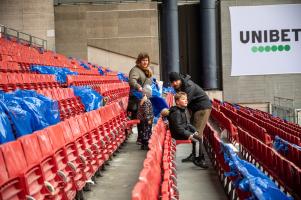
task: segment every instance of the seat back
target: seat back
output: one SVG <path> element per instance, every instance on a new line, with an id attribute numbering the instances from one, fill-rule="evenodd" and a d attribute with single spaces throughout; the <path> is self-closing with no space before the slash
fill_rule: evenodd
<path id="1" fill-rule="evenodd" d="M 44 130 L 36 131 L 35 133 L 37 136 L 39 143 L 41 151 L 43 156 L 48 156 L 53 154 L 53 151 L 51 143 L 48 135 L 46 131 L 46 129 L 42 129 Z"/>
<path id="2" fill-rule="evenodd" d="M 21 144 L 19 141 L 14 141 L 2 145 L 0 146 L 6 166 L 8 174 L 10 178 L 14 177 L 19 176 L 24 169 L 26 169 L 27 165 Z"/>
<path id="3" fill-rule="evenodd" d="M 3 156 L 1 150 L 0 152 L 0 185 L 1 185 L 9 179 L 8 174 L 6 167 L 6 164 L 5 164 Z"/>
<path id="4" fill-rule="evenodd" d="M 60 122 L 61 125 L 63 130 L 63 133 L 66 144 L 73 142 L 74 140 L 71 128 L 70 127 L 68 122 L 66 121 Z"/>
<path id="5" fill-rule="evenodd" d="M 80 128 L 78 122 L 74 119 L 76 118 L 70 118 L 67 120 L 65 121 L 68 122 L 70 127 L 72 131 L 73 137 L 74 139 L 78 139 L 77 138 L 82 136 Z"/>
<path id="6" fill-rule="evenodd" d="M 26 169 L 26 163 L 22 149 L 21 144 L 17 141 L 12 142 L 1 145 L 0 150 L 0 200 L 11 199 L 16 200 L 20 199 L 21 200 L 25 199 L 25 187 L 19 176 L 24 169 Z"/>
<path id="7" fill-rule="evenodd" d="M 48 132 L 49 139 L 50 139 L 53 150 L 55 151 L 61 148 L 65 145 L 64 132 L 62 127 L 60 123 L 46 128 L 47 134 Z"/>
<path id="8" fill-rule="evenodd" d="M 42 158 L 42 154 L 36 134 L 31 134 L 22 137 L 17 140 L 20 141 L 20 142 L 22 146 L 25 157 L 26 160 L 28 165 L 31 165 L 36 164 L 40 162 Z"/>
<path id="9" fill-rule="evenodd" d="M 86 123 L 85 117 L 82 113 L 81 115 L 76 116 L 76 120 L 79 126 L 81 133 L 84 134 L 88 132 L 87 121 Z"/>

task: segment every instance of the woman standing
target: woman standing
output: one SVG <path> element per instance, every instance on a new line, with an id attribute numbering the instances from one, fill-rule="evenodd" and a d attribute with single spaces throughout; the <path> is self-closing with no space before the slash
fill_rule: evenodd
<path id="1" fill-rule="evenodd" d="M 144 86 L 153 84 L 152 83 L 152 72 L 149 67 L 150 61 L 149 55 L 146 53 L 140 53 L 137 58 L 136 61 L 136 65 L 130 70 L 129 75 L 129 82 L 131 91 L 130 94 L 129 98 L 128 111 L 131 112 L 131 118 L 133 119 L 137 119 L 137 113 L 138 107 L 140 100 L 133 95 L 134 90 L 142 92 Z M 142 136 L 139 132 L 139 124 L 138 127 L 138 134 L 137 143 L 141 143 Z"/>

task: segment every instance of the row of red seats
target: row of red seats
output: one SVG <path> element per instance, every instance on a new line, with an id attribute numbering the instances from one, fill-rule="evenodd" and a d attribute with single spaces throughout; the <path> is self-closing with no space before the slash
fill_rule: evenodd
<path id="1" fill-rule="evenodd" d="M 287 192 L 298 199 L 301 198 L 301 169 L 299 168 L 293 163 L 289 161 L 278 153 L 278 152 L 254 137 L 246 131 L 238 128 L 239 139 L 241 146 L 240 151 L 241 149 L 242 154 L 247 160 L 251 162 L 255 160 L 264 170 L 266 172 L 285 189 L 285 192 Z"/>
<path id="2" fill-rule="evenodd" d="M 91 67 L 90 70 L 85 69 L 82 67 L 78 68 L 72 68 L 72 71 L 77 72 L 78 72 L 79 75 L 95 75 L 99 76 L 100 75 L 97 68 Z"/>
<path id="3" fill-rule="evenodd" d="M 301 127 L 297 124 L 291 122 L 285 121 L 278 117 L 273 116 L 270 114 L 259 110 L 249 109 L 253 112 L 257 114 L 259 114 L 264 117 L 271 120 L 272 121 L 282 125 L 296 131 L 301 132 Z"/>
<path id="4" fill-rule="evenodd" d="M 264 143 L 269 146 L 272 146 L 272 141 L 271 137 L 264 128 L 260 126 L 256 123 L 255 122 L 248 119 L 242 116 L 238 115 L 238 126 L 242 128 L 247 131 L 255 137 L 262 141 Z"/>
<path id="5" fill-rule="evenodd" d="M 53 88 L 60 87 L 59 83 L 56 80 L 54 75 L 37 74 L 33 74 L 9 73 L 1 73 L 0 71 L 0 90 L 7 92 L 9 91 L 13 91 L 17 89 L 33 89 L 35 90 L 47 88 Z"/>
<path id="6" fill-rule="evenodd" d="M 168 130 L 166 134 L 166 138 L 165 139 L 163 149 L 164 147 L 163 154 L 163 162 L 162 166 L 163 174 L 163 179 L 161 187 L 161 199 L 164 200 L 175 199 L 173 200 L 179 199 L 179 192 L 177 186 L 177 182 L 176 163 L 175 165 L 176 159 L 176 140 L 172 139 L 170 131 Z"/>
<path id="7" fill-rule="evenodd" d="M 66 67 L 70 66 L 70 63 L 67 57 L 57 54 L 51 51 L 45 51 L 41 52 L 36 48 L 26 45 L 19 43 L 16 41 L 11 41 L 4 38 L 0 38 L 0 50 L 1 60 L 7 61 L 11 61 L 19 63 L 35 64 L 57 66 Z"/>
<path id="8" fill-rule="evenodd" d="M 281 150 L 280 153 L 281 155 L 289 160 L 295 164 L 301 169 L 301 152 L 300 148 L 297 148 L 296 145 L 292 145 L 291 143 L 287 143 L 286 146 L 287 149 Z M 281 139 L 279 140 L 283 142 L 284 144 L 285 142 L 285 141 Z"/>
<path id="9" fill-rule="evenodd" d="M 224 187 L 226 192 L 230 199 L 235 199 L 234 196 L 239 197 L 237 198 L 236 199 L 248 199 L 252 195 L 248 192 L 246 192 L 242 190 L 238 187 L 234 188 L 234 182 L 236 181 L 237 177 L 229 177 L 225 176 L 225 172 L 230 172 L 230 167 L 225 161 L 223 152 L 221 148 L 222 141 L 220 139 L 217 132 L 215 131 L 209 123 L 208 122 L 204 130 L 204 144 L 208 153 L 208 155 L 210 158 L 214 166 L 218 173 L 218 176 Z"/>
<path id="10" fill-rule="evenodd" d="M 272 126 L 276 126 L 282 130 L 283 131 L 289 134 L 297 137 L 301 139 L 301 130 L 293 130 L 290 126 L 286 124 L 282 124 L 282 122 L 278 121 L 277 122 L 272 120 L 268 118 L 266 118 L 259 114 L 255 113 L 253 113 L 255 117 L 256 117 L 266 122 L 267 123 L 271 124 Z"/>
<path id="11" fill-rule="evenodd" d="M 174 165 L 175 157 L 175 141 L 171 137 L 170 133 L 167 130 L 164 123 L 160 117 L 156 126 L 154 127 L 152 136 L 149 142 L 149 146 L 150 150 L 148 151 L 147 156 L 144 162 L 143 168 L 140 173 L 139 180 L 135 186 L 132 192 L 132 200 L 138 200 L 161 199 L 167 200 L 172 199 L 178 199 L 178 192 L 176 186 L 176 182 L 175 163 Z"/>
<path id="12" fill-rule="evenodd" d="M 277 123 L 272 123 L 271 125 L 271 121 L 266 119 L 263 117 L 254 116 L 253 113 L 250 113 L 249 109 L 242 107 L 236 112 L 229 109 L 223 106 L 220 106 L 221 111 L 227 114 L 234 122 L 238 123 L 240 119 L 239 115 L 240 115 L 256 123 L 260 126 L 266 129 L 266 130 L 271 137 L 272 135 L 272 140 L 276 134 L 277 135 L 285 140 L 286 140 L 294 144 L 300 145 L 300 141 L 301 141 L 296 135 L 298 133 L 293 134 L 289 134 L 279 128 Z M 227 105 L 230 106 L 229 102 Z M 256 119 L 259 118 L 261 119 Z"/>
<path id="13" fill-rule="evenodd" d="M 96 84 L 116 83 L 120 83 L 120 81 L 117 76 L 100 76 L 82 75 L 75 76 L 73 75 L 67 75 L 67 82 L 68 86 L 72 85 L 79 86 L 83 86 L 88 85 L 92 86 Z"/>
<path id="14" fill-rule="evenodd" d="M 49 89 L 37 90 L 37 92 L 54 100 L 58 102 L 60 114 L 60 118 L 62 121 L 71 117 L 74 116 L 78 115 L 85 112 L 85 108 L 80 98 L 75 96 L 72 88 L 53 88 Z"/>
<path id="15" fill-rule="evenodd" d="M 237 113 L 233 111 L 228 109 L 225 107 L 221 105 L 220 106 L 220 111 L 231 120 L 234 125 L 237 126 L 238 124 L 238 117 L 239 117 Z"/>
<path id="16" fill-rule="evenodd" d="M 70 68 L 70 69 L 78 71 L 81 74 L 95 74 L 99 75 L 98 70 L 90 65 L 91 70 L 88 70 L 81 66 L 79 62 L 73 59 L 71 60 L 65 56 L 51 51 L 45 51 L 47 50 L 39 51 L 37 49 L 28 45 L 25 45 L 19 42 L 12 40 L 8 40 L 4 38 L 0 38 L 0 60 L 6 63 L 9 62 L 15 63 L 13 67 L 16 69 L 16 64 L 23 66 L 30 64 L 45 65 Z M 4 70 L 11 70 L 11 68 L 5 66 Z M 29 67 L 24 69 L 29 70 Z"/>
<path id="17" fill-rule="evenodd" d="M 233 125 L 232 121 L 228 118 L 221 112 L 213 106 L 212 108 L 211 115 L 212 118 L 217 121 L 220 126 L 223 130 L 227 130 L 227 137 L 230 142 L 237 142 L 238 140 L 237 126 Z"/>
<path id="18" fill-rule="evenodd" d="M 58 124 L 26 136 L 20 138 L 16 141 L 1 145 L 0 150 L 0 164 L 1 168 L 0 175 L 0 199 L 18 199 L 22 200 L 31 198 L 38 199 L 74 199 L 77 192 L 81 191 L 89 179 L 100 170 L 103 165 L 126 138 L 125 132 L 126 124 L 125 111 L 116 103 L 82 115 L 67 120 Z"/>
<path id="19" fill-rule="evenodd" d="M 126 83 L 113 83 L 109 84 L 101 84 L 93 85 L 93 87 L 91 87 L 102 95 L 102 96 L 107 97 L 108 97 L 108 103 L 119 99 L 119 98 L 128 96 L 130 89 L 129 85 Z"/>
<path id="20" fill-rule="evenodd" d="M 277 128 L 283 130 L 281 131 L 286 133 L 284 134 L 290 134 L 294 136 L 299 137 L 301 140 L 301 129 L 299 129 L 294 126 L 289 125 L 278 118 L 278 120 L 269 114 L 262 111 L 251 109 L 253 108 L 249 108 L 241 106 L 240 106 L 239 110 L 236 111 L 241 111 L 245 113 L 250 116 L 251 115 L 262 120 L 271 125 L 277 127 Z M 235 112 L 236 110 L 236 108 L 232 105 L 230 103 L 224 102 L 223 104 L 227 109 Z"/>
<path id="21" fill-rule="evenodd" d="M 262 141 L 266 144 L 270 146 L 272 145 L 272 141 L 270 136 L 265 129 L 260 126 L 253 121 L 248 119 L 243 116 L 242 116 L 235 112 L 235 110 L 232 110 L 223 106 L 224 105 L 220 105 L 220 111 L 226 115 L 232 122 L 235 126 L 238 126 L 248 131 L 255 137 L 256 137 Z M 230 105 L 229 103 L 228 106 Z"/>
<path id="22" fill-rule="evenodd" d="M 221 110 L 224 109 L 224 112 L 227 113 L 239 124 L 241 116 L 247 118 L 261 126 L 266 128 L 267 132 L 273 136 L 277 135 L 284 138 L 294 143 L 297 142 L 299 145 L 299 141 L 297 137 L 290 135 L 279 129 L 277 129 L 276 124 L 274 126 L 263 121 L 255 117 L 250 109 L 242 107 L 238 110 L 234 110 L 234 111 L 224 107 L 225 106 L 220 106 Z M 257 154 L 258 156 L 263 155 L 268 151 L 273 151 L 272 155 L 274 155 L 275 150 L 274 150 L 268 145 L 258 141 L 257 137 L 252 134 L 248 136 L 250 136 L 248 139 L 244 138 L 246 131 L 240 128 L 240 135 L 239 140 L 242 145 L 246 145 L 245 142 L 248 141 L 250 155 L 246 158 L 249 159 L 252 154 Z M 294 166 L 300 167 L 301 162 L 300 157 L 300 151 L 296 148 L 291 145 L 288 145 L 288 153 L 283 152 L 283 156 L 292 162 L 286 161 L 288 160 L 282 162 L 288 162 Z M 277 167 L 275 167 L 275 163 L 273 164 L 266 164 L 266 169 L 269 169 L 269 167 L 275 171 L 276 171 Z M 264 159 L 262 156 L 262 162 L 269 159 L 269 155 L 266 155 Z M 265 147 L 260 147 L 259 143 L 260 144 L 265 145 Z M 243 151 L 244 155 L 249 155 L 244 151 Z M 281 175 L 277 175 L 280 177 L 281 177 Z M 273 172 L 274 174 L 277 172 Z"/>
<path id="23" fill-rule="evenodd" d="M 289 142 L 297 145 L 301 145 L 301 141 L 300 138 L 286 132 L 280 129 L 276 124 L 274 125 L 270 124 L 270 123 L 249 114 L 241 110 L 237 110 L 237 113 L 242 116 L 251 120 L 260 126 L 266 129 L 267 133 L 272 137 L 273 140 L 276 135 L 277 135 L 281 138 Z"/>
<path id="24" fill-rule="evenodd" d="M 19 73 L 24 73 L 29 72 L 27 73 L 31 72 L 26 68 L 23 68 L 23 66 L 20 66 L 19 63 L 15 62 L 4 61 L 0 61 L 0 72 L 4 72 Z"/>

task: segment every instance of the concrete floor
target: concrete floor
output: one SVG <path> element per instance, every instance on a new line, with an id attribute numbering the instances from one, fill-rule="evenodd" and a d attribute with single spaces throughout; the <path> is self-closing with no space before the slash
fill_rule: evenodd
<path id="1" fill-rule="evenodd" d="M 92 191 L 88 192 L 85 192 L 85 199 L 90 200 L 127 200 L 131 199 L 131 192 L 138 179 L 139 174 L 140 172 L 147 152 L 140 150 L 140 146 L 136 145 L 136 134 L 133 134 L 117 155 L 110 163 L 110 166 L 106 166 L 106 171 L 103 172 L 103 177 L 97 178 L 97 184 L 92 187 Z M 181 160 L 191 153 L 191 145 L 186 144 L 177 146 L 177 160 L 178 186 L 181 200 L 192 200 L 196 199 L 201 200 L 201 199 L 212 200 L 226 200 L 227 198 L 219 181 L 215 170 L 211 166 L 208 170 L 203 170 L 192 163 L 181 163 Z M 208 162 L 210 160 L 206 157 Z"/>
<path id="2" fill-rule="evenodd" d="M 183 144 L 177 146 L 176 162 L 177 166 L 177 177 L 178 187 L 180 194 L 180 199 L 183 200 L 226 200 L 228 199 L 218 178 L 218 176 L 214 168 L 212 166 L 206 153 L 206 162 L 211 166 L 207 169 L 203 169 L 194 165 L 193 163 L 182 163 L 181 160 L 186 157 L 191 153 L 192 148 L 190 144 Z"/>
<path id="3" fill-rule="evenodd" d="M 92 187 L 92 191 L 85 192 L 85 199 L 90 200 L 127 200 L 131 199 L 131 192 L 138 179 L 139 174 L 142 168 L 143 162 L 145 158 L 147 151 L 140 150 L 140 146 L 136 145 L 136 134 L 131 135 L 126 143 L 117 155 L 114 157 L 109 166 L 106 166 L 106 169 L 103 173 L 103 177 L 97 178 L 97 184 Z"/>

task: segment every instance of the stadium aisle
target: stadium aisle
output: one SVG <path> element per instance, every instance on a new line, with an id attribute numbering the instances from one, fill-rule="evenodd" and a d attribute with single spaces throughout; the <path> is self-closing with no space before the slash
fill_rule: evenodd
<path id="1" fill-rule="evenodd" d="M 226 200 L 228 199 L 219 180 L 218 181 L 218 176 L 214 168 L 210 165 L 209 169 L 205 170 L 200 168 L 196 166 L 192 163 L 182 163 L 181 160 L 186 157 L 191 153 L 191 145 L 186 144 L 182 144 L 177 147 L 177 157 L 176 161 L 177 167 L 177 182 L 181 200 L 198 200 L 202 199 L 211 200 Z M 206 154 L 206 159 L 209 163 L 209 157 Z"/>
<path id="2" fill-rule="evenodd" d="M 205 170 L 200 168 L 196 166 L 192 163 L 182 163 L 181 160 L 186 157 L 191 153 L 191 148 L 192 148 L 190 144 L 182 144 L 177 147 L 176 161 L 177 167 L 177 182 L 181 200 L 195 200 L 199 199 L 214 200 L 226 200 L 228 199 L 220 182 L 218 178 L 218 175 L 216 171 L 212 166 L 210 162 L 207 154 L 205 154 L 206 160 L 210 165 L 209 169 Z"/>
<path id="3" fill-rule="evenodd" d="M 136 129 L 134 129 L 134 134 L 131 135 L 126 143 L 122 148 L 118 154 L 113 159 L 103 172 L 103 177 L 97 178 L 97 184 L 92 187 L 92 191 L 85 192 L 85 200 L 124 200 L 131 199 L 131 192 L 138 179 L 139 174 L 142 168 L 143 164 L 147 151 L 140 150 L 140 146 L 136 145 L 136 137 L 137 139 Z"/>

